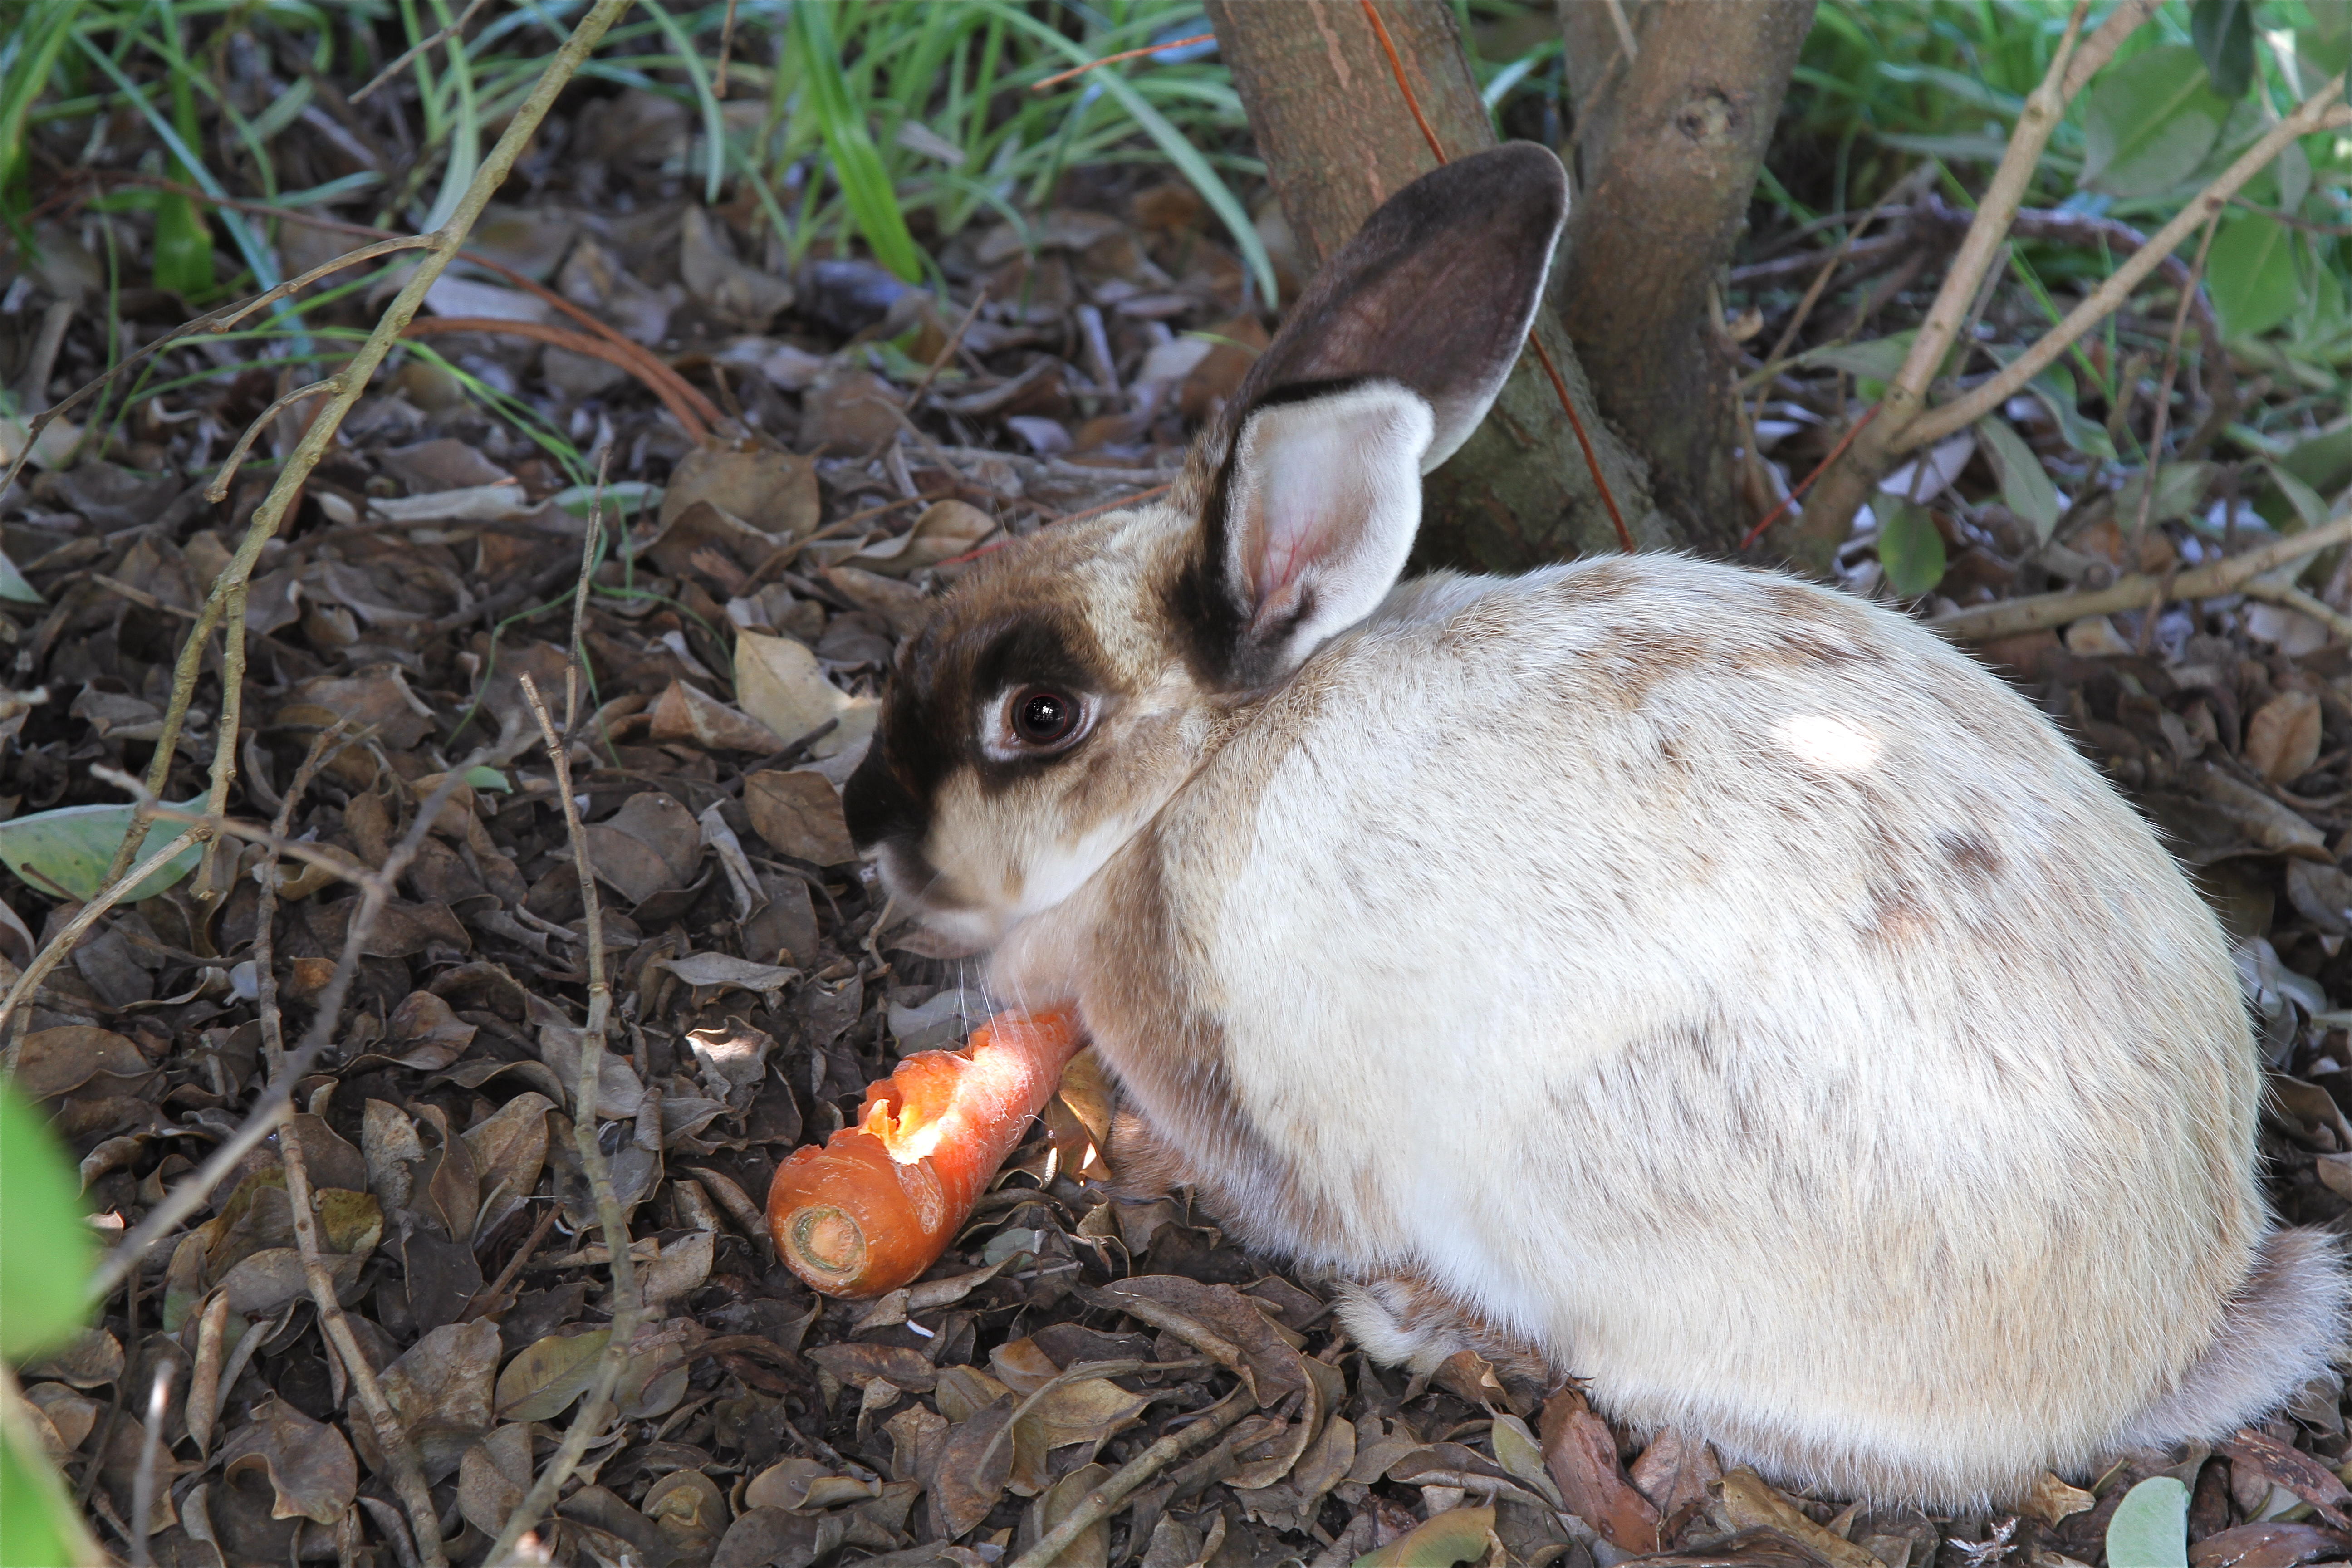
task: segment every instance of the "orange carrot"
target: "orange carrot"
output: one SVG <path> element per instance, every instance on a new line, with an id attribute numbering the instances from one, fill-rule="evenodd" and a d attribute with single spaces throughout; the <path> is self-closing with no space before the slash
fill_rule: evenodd
<path id="1" fill-rule="evenodd" d="M 778 1170 L 768 1197 L 768 1223 L 780 1256 L 801 1278 L 821 1292 L 847 1299 L 877 1296 L 916 1279 L 941 1255 L 988 1183 L 1051 1094 L 1080 1040 L 1075 1019 L 1065 1012 L 1037 1016 L 1001 1015 L 974 1032 L 965 1052 L 923 1052 L 904 1059 L 891 1077 L 869 1087 L 857 1122 L 834 1134 L 824 1146 L 797 1149 Z"/>

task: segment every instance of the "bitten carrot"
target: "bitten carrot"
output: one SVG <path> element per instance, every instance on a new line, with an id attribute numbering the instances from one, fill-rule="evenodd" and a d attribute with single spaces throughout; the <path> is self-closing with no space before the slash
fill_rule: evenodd
<path id="1" fill-rule="evenodd" d="M 920 1053 L 904 1059 L 892 1076 L 869 1087 L 857 1122 L 834 1134 L 824 1146 L 798 1149 L 779 1167 L 768 1197 L 768 1223 L 780 1256 L 800 1277 L 822 1293 L 852 1299 L 879 1295 L 912 1280 L 941 1255 L 985 1186 L 1051 1094 L 1080 1040 L 1075 1018 L 1063 1012 L 1037 1016 L 1001 1015 L 974 1032 L 965 1051 Z"/>

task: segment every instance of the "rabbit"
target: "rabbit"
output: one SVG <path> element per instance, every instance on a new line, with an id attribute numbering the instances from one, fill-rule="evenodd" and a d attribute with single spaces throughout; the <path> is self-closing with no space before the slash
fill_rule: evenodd
<path id="1" fill-rule="evenodd" d="M 873 742 L 843 795 L 851 835 L 938 942 L 988 955 L 990 984 L 1013 1005 L 1074 1006 L 1163 1168 L 1249 1246 L 1336 1280 L 1344 1328 L 1375 1359 L 1428 1371 L 1459 1348 L 1583 1383 L 1595 1407 L 1640 1431 L 1676 1426 L 1783 1484 L 1941 1509 L 1995 1505 L 2128 1447 L 2222 1436 L 2275 1408 L 2329 1364 L 2345 1330 L 2346 1280 L 2330 1236 L 2277 1226 L 2258 1186 L 2258 1064 L 2224 932 L 2148 826 L 2032 705 L 1902 614 L 1789 576 L 1663 552 L 1574 561 L 1516 577 L 1401 576 L 1419 522 L 1420 479 L 1463 443 L 1512 368 L 1542 294 L 1568 200 L 1553 154 L 1516 142 L 1444 165 L 1394 194 L 1317 276 L 1162 501 L 1044 529 L 982 559 L 899 653 Z"/>

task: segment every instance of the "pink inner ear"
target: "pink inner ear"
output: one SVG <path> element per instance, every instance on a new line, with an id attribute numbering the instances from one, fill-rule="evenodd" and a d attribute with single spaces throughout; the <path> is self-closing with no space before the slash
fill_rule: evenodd
<path id="1" fill-rule="evenodd" d="M 1311 588 L 1318 626 L 1334 614 L 1346 617 L 1319 628 L 1326 634 L 1368 613 L 1400 569 L 1418 519 L 1419 460 L 1430 439 L 1428 405 L 1410 392 L 1391 387 L 1364 389 L 1265 410 L 1250 422 L 1239 464 L 1244 482 L 1234 565 L 1254 605 L 1253 631 L 1262 633 L 1294 618 Z"/>

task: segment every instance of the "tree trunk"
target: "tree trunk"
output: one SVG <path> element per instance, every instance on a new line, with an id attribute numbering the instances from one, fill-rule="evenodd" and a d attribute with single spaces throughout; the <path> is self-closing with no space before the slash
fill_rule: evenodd
<path id="1" fill-rule="evenodd" d="M 1318 266 L 1391 193 L 1436 165 L 1358 0 L 1209 0 L 1206 8 L 1306 266 Z M 1617 551 L 1616 534 L 1550 383 L 1530 354 L 1523 357 L 1488 418 L 1455 456 L 1424 480 L 1424 516 L 1415 558 L 1427 563 L 1510 573 L 1570 555 Z M 1379 9 L 1423 114 L 1449 158 L 1490 147 L 1496 140 L 1445 0 L 1381 0 Z M 1566 382 L 1619 507 L 1643 548 L 1667 548 L 1687 543 L 1651 505 L 1643 463 L 1602 423 L 1561 326 L 1549 309 L 1538 314 L 1537 331 Z"/>
<path id="2" fill-rule="evenodd" d="M 1812 17 L 1813 0 L 1626 0 L 1622 9 L 1598 0 L 1559 0 L 1576 115 L 1580 185 L 1569 225 L 1565 323 L 1605 412 L 1648 459 L 1659 504 L 1678 521 L 1683 538 L 1700 548 L 1727 552 L 1744 529 L 1738 505 L 1732 353 L 1710 293 L 1739 233 L 1786 86 Z M 1638 50 L 1629 63 L 1616 26 L 1628 19 Z"/>

